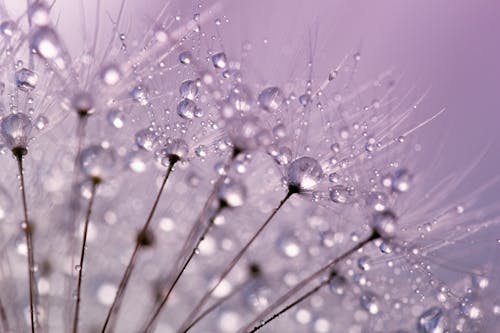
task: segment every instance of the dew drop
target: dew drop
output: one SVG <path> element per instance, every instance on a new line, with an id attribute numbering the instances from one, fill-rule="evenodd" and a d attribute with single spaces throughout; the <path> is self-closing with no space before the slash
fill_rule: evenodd
<path id="1" fill-rule="evenodd" d="M 28 116 L 22 113 L 18 113 L 16 114 L 11 114 L 3 118 L 0 125 L 1 129 L 1 134 L 5 145 L 10 149 L 16 148 L 17 147 L 26 148 L 28 144 L 30 134 L 32 127 L 31 121 Z"/>
<path id="2" fill-rule="evenodd" d="M 378 298 L 374 293 L 370 292 L 365 292 L 361 295 L 360 299 L 360 303 L 363 309 L 367 311 L 369 314 L 374 315 L 378 314 L 379 310 Z"/>
<path id="3" fill-rule="evenodd" d="M 182 64 L 187 65 L 191 63 L 193 59 L 192 53 L 188 51 L 184 51 L 179 54 L 179 62 Z"/>
<path id="4" fill-rule="evenodd" d="M 198 87 L 196 81 L 191 80 L 187 80 L 183 82 L 182 82 L 179 88 L 179 90 L 181 97 L 186 99 L 193 100 L 197 97 L 198 93 Z"/>
<path id="5" fill-rule="evenodd" d="M 269 111 L 273 111 L 278 109 L 282 104 L 284 100 L 284 95 L 280 88 L 276 87 L 268 87 L 261 92 L 258 97 L 259 104 L 264 110 Z"/>
<path id="6" fill-rule="evenodd" d="M 156 136 L 151 130 L 147 129 L 143 129 L 143 130 L 138 131 L 135 136 L 135 141 L 138 147 L 143 149 L 147 151 L 152 151 L 156 143 Z"/>
<path id="7" fill-rule="evenodd" d="M 246 188 L 243 183 L 233 180 L 224 183 L 221 187 L 218 193 L 218 198 L 231 208 L 240 207 L 245 203 L 246 197 Z"/>
<path id="8" fill-rule="evenodd" d="M 185 119 L 192 119 L 194 118 L 197 111 L 197 109 L 196 105 L 192 100 L 188 99 L 182 99 L 184 100 L 180 101 L 177 107 L 177 114 L 181 117 Z"/>
<path id="9" fill-rule="evenodd" d="M 433 307 L 423 312 L 418 318 L 417 321 L 417 329 L 419 333 L 437 333 L 441 332 L 439 325 L 440 320 L 442 316 L 442 310 L 437 307 Z"/>
<path id="10" fill-rule="evenodd" d="M 295 160 L 288 166 L 287 171 L 287 181 L 289 186 L 293 186 L 302 189 L 310 189 L 316 186 L 321 180 L 323 176 L 323 171 L 317 160 L 307 156 L 303 156 Z"/>
<path id="11" fill-rule="evenodd" d="M 115 151 L 111 148 L 104 148 L 100 145 L 91 145 L 83 150 L 80 156 L 79 162 L 81 170 L 84 174 L 90 177 L 101 179 L 105 179 L 112 175 L 116 161 Z"/>
<path id="12" fill-rule="evenodd" d="M 117 65 L 113 64 L 108 64 L 101 69 L 100 76 L 101 80 L 105 85 L 109 86 L 113 86 L 117 84 L 121 78 L 122 75 L 120 69 Z"/>
<path id="13" fill-rule="evenodd" d="M 107 114 L 106 118 L 109 124 L 118 129 L 122 128 L 124 125 L 124 117 L 123 112 L 118 109 L 110 109 Z"/>
<path id="14" fill-rule="evenodd" d="M 227 64 L 227 59 L 225 53 L 221 52 L 212 56 L 211 61 L 212 59 L 212 64 L 213 64 L 215 68 L 222 69 L 226 68 Z"/>
<path id="15" fill-rule="evenodd" d="M 36 87 L 38 80 L 38 75 L 34 72 L 26 68 L 22 68 L 15 73 L 16 86 L 21 90 L 27 92 L 31 91 Z"/>

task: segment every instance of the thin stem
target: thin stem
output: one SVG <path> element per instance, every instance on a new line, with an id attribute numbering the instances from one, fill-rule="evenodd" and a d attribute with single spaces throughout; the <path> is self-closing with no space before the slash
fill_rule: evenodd
<path id="1" fill-rule="evenodd" d="M 2 325 L 2 328 L 4 332 L 10 332 L 8 320 L 5 309 L 1 300 L 0 298 L 0 321 Z"/>
<path id="2" fill-rule="evenodd" d="M 100 332 L 104 333 L 109 326 L 113 327 L 115 323 L 111 323 L 111 318 L 114 314 L 118 315 L 119 309 L 127 286 L 135 265 L 139 251 L 142 245 L 140 240 L 138 238 L 128 264 L 119 285 L 113 302 L 108 312 L 103 326 Z M 138 235 L 145 235 L 147 232 L 155 212 L 158 205 L 166 183 L 175 164 L 179 158 L 175 156 L 170 156 L 170 163 L 164 176 L 162 183 L 146 221 Z"/>
<path id="3" fill-rule="evenodd" d="M 20 180 L 24 219 L 21 225 L 25 235 L 27 247 L 28 266 L 29 286 L 30 314 L 31 328 L 31 332 L 34 333 L 38 322 L 36 311 L 36 306 L 35 302 L 36 296 L 36 288 L 37 288 L 34 275 L 34 251 L 32 237 L 32 229 L 28 219 L 28 211 L 24 178 L 23 157 L 27 152 L 27 150 L 23 148 L 14 148 L 13 153 L 17 160 L 18 170 Z"/>
<path id="4" fill-rule="evenodd" d="M 353 247 L 339 256 L 331 260 L 324 266 L 301 281 L 288 291 L 248 324 L 248 325 L 238 331 L 238 333 L 248 332 L 251 328 L 254 323 L 259 322 L 269 315 L 277 308 L 287 301 L 295 294 L 304 287 L 319 277 L 326 272 L 333 269 L 337 264 L 350 256 L 357 251 L 362 248 L 366 245 L 381 237 L 374 229 L 371 235 L 364 240 L 358 243 Z"/>
<path id="5" fill-rule="evenodd" d="M 282 314 L 286 312 L 295 306 L 308 298 L 317 292 L 322 288 L 329 283 L 330 279 L 323 281 L 315 287 L 303 295 L 298 298 L 294 301 L 278 312 L 273 315 L 268 319 L 264 321 L 263 321 L 258 325 L 253 328 L 249 333 L 253 333 L 257 331 L 272 321 L 277 318 Z"/>
<path id="6" fill-rule="evenodd" d="M 89 223 L 95 196 L 99 182 L 100 181 L 96 179 L 92 179 L 91 195 L 88 203 L 84 225 L 82 245 L 81 249 L 80 260 L 78 268 L 78 278 L 76 296 L 73 324 L 73 333 L 77 333 L 78 329 L 79 313 L 81 297 L 81 289 L 83 272 L 87 238 L 88 230 Z"/>
<path id="7" fill-rule="evenodd" d="M 268 225 L 277 213 L 290 198 L 297 192 L 290 188 L 284 198 L 280 201 L 279 205 L 273 210 L 269 216 L 256 232 L 244 246 L 236 255 L 226 267 L 221 274 L 212 288 L 208 290 L 185 320 L 180 329 L 180 331 L 184 333 L 188 331 L 187 326 L 194 318 L 202 308 L 207 301 L 215 290 L 226 277 L 232 270 L 243 256 L 251 245 Z M 161 309 L 157 309 L 158 313 Z"/>
<path id="8" fill-rule="evenodd" d="M 181 269 L 177 274 L 173 282 L 167 292 L 158 306 L 153 316 L 148 323 L 145 329 L 146 333 L 150 331 L 154 323 L 162 308 L 166 306 L 169 297 L 183 273 L 184 273 L 187 267 L 197 252 L 201 243 L 212 228 L 214 224 L 215 217 L 227 206 L 220 201 L 218 207 L 210 219 L 206 226 L 185 262 Z"/>

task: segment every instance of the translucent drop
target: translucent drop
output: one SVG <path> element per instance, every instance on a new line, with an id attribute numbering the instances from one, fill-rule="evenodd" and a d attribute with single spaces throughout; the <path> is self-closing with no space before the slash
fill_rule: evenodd
<path id="1" fill-rule="evenodd" d="M 182 139 L 171 139 L 173 140 L 169 140 L 165 146 L 164 150 L 164 154 L 168 157 L 171 155 L 177 156 L 180 159 L 186 158 L 188 154 L 189 149 L 187 143 Z"/>
<path id="2" fill-rule="evenodd" d="M 364 271 L 366 271 L 370 270 L 371 266 L 370 262 L 370 258 L 367 256 L 363 256 L 359 258 L 358 257 L 357 265 L 358 263 L 358 268 Z"/>
<path id="3" fill-rule="evenodd" d="M 278 239 L 278 248 L 282 254 L 289 258 L 294 258 L 298 256 L 301 252 L 301 249 L 300 244 L 297 238 L 293 235 L 284 235 Z"/>
<path id="4" fill-rule="evenodd" d="M 183 118 L 186 119 L 193 119 L 195 116 L 197 109 L 196 105 L 192 100 L 188 99 L 182 99 L 184 100 L 180 101 L 177 107 L 177 114 Z"/>
<path id="5" fill-rule="evenodd" d="M 212 56 L 211 60 L 215 68 L 222 69 L 226 68 L 227 64 L 227 59 L 225 53 L 221 52 Z"/>
<path id="6" fill-rule="evenodd" d="M 288 166 L 287 171 L 287 181 L 290 186 L 294 186 L 300 189 L 310 189 L 316 186 L 321 180 L 323 176 L 323 171 L 318 161 L 309 157 L 305 156 L 299 158 L 295 160 Z"/>
<path id="7" fill-rule="evenodd" d="M 101 179 L 105 179 L 112 175 L 116 161 L 115 151 L 111 148 L 104 148 L 100 145 L 92 145 L 82 150 L 80 157 L 79 162 L 81 170 L 87 176 Z"/>
<path id="8" fill-rule="evenodd" d="M 116 296 L 117 288 L 115 285 L 109 284 L 105 283 L 107 284 L 103 284 L 98 288 L 97 293 L 97 298 L 100 304 L 108 306 L 111 305 Z"/>
<path id="9" fill-rule="evenodd" d="M 122 128 L 124 125 L 124 117 L 123 112 L 118 109 L 110 109 L 107 114 L 107 120 L 109 124 L 118 129 Z"/>
<path id="10" fill-rule="evenodd" d="M 347 286 L 347 281 L 344 276 L 339 275 L 335 275 L 334 277 L 329 280 L 329 287 L 331 292 L 338 295 L 343 295 Z"/>
<path id="11" fill-rule="evenodd" d="M 288 165 L 290 162 L 292 158 L 292 152 L 290 148 L 286 147 L 280 147 L 277 155 L 275 157 L 274 155 L 274 160 L 280 165 Z"/>
<path id="12" fill-rule="evenodd" d="M 247 87 L 243 85 L 235 85 L 231 90 L 229 96 L 229 101 L 232 106 L 238 111 L 244 112 L 249 111 L 251 107 L 252 95 Z"/>
<path id="13" fill-rule="evenodd" d="M 349 190 L 346 186 L 340 185 L 336 185 L 330 189 L 330 198 L 333 202 L 343 204 L 347 203 L 349 199 L 350 194 Z"/>
<path id="14" fill-rule="evenodd" d="M 128 153 L 126 157 L 126 161 L 127 165 L 132 171 L 137 173 L 141 173 L 145 171 L 147 167 L 146 163 L 147 155 L 144 151 L 133 151 L 129 153 Z"/>
<path id="15" fill-rule="evenodd" d="M 144 86 L 139 85 L 135 87 L 131 90 L 131 95 L 134 100 L 135 101 L 141 105 L 144 106 L 148 105 L 149 101 L 148 100 L 148 96 L 149 90 Z"/>
<path id="16" fill-rule="evenodd" d="M 245 116 L 243 117 L 236 117 L 231 119 L 228 123 L 227 129 L 229 137 L 233 146 L 241 150 L 250 150 L 254 149 L 258 147 L 257 134 L 261 131 L 261 127 L 259 124 L 259 118 L 252 116 Z"/>
<path id="17" fill-rule="evenodd" d="M 5 21 L 0 24 L 0 31 L 4 36 L 8 37 L 12 37 L 17 28 L 17 26 L 15 22 L 11 21 Z"/>
<path id="18" fill-rule="evenodd" d="M 45 26 L 49 24 L 50 22 L 49 10 L 45 3 L 39 2 L 37 2 L 30 6 L 30 7 L 28 11 L 30 17 L 31 23 L 37 26 Z"/>
<path id="19" fill-rule="evenodd" d="M 38 81 L 38 75 L 32 71 L 26 68 L 23 68 L 15 72 L 16 85 L 19 89 L 26 92 L 31 91 L 35 88 Z"/>
<path id="20" fill-rule="evenodd" d="M 192 53 L 188 51 L 184 51 L 179 54 L 179 62 L 182 64 L 187 65 L 191 63 L 193 59 Z"/>
<path id="21" fill-rule="evenodd" d="M 122 76 L 120 68 L 116 65 L 114 64 L 109 64 L 107 65 L 101 69 L 100 76 L 101 80 L 105 85 L 109 86 L 113 86 L 117 84 L 121 78 Z"/>
<path id="22" fill-rule="evenodd" d="M 442 331 L 439 325 L 440 320 L 442 316 L 442 310 L 437 307 L 433 307 L 423 312 L 418 318 L 417 321 L 417 329 L 419 333 L 439 333 Z"/>
<path id="23" fill-rule="evenodd" d="M 198 93 L 198 87 L 196 82 L 192 80 L 186 80 L 180 85 L 179 90 L 181 97 L 186 99 L 193 100 L 197 97 Z"/>
<path id="24" fill-rule="evenodd" d="M 397 229 L 397 220 L 396 216 L 393 212 L 389 210 L 384 210 L 386 211 L 376 213 L 373 215 L 372 224 L 372 228 L 374 228 L 383 239 L 389 239 L 395 236 Z"/>
<path id="25" fill-rule="evenodd" d="M 39 115 L 35 120 L 35 126 L 38 130 L 42 130 L 47 126 L 49 122 L 48 118 L 42 115 Z"/>
<path id="26" fill-rule="evenodd" d="M 410 184 L 413 178 L 411 174 L 405 169 L 400 169 L 396 171 L 395 171 L 391 179 L 391 186 L 392 190 L 398 192 L 402 193 L 403 192 L 407 192 L 410 188 Z"/>
<path id="27" fill-rule="evenodd" d="M 258 97 L 259 104 L 264 110 L 271 111 L 277 110 L 282 104 L 284 100 L 284 95 L 280 88 L 276 87 L 268 87 L 261 92 Z"/>
<path id="28" fill-rule="evenodd" d="M 28 116 L 22 113 L 15 114 L 11 114 L 5 117 L 1 121 L 1 133 L 3 140 L 4 144 L 10 149 L 16 148 L 18 147 L 22 148 L 26 148 L 28 144 L 30 133 L 33 127 L 31 121 Z"/>
<path id="29" fill-rule="evenodd" d="M 41 27 L 32 35 L 30 43 L 30 47 L 39 55 L 43 58 L 49 60 L 53 60 L 59 67 L 64 68 L 64 64 L 60 58 L 61 56 L 61 46 L 58 35 L 56 33 L 52 28 L 48 27 Z"/>
<path id="30" fill-rule="evenodd" d="M 245 202 L 246 198 L 246 188 L 243 183 L 232 179 L 233 180 L 224 183 L 221 187 L 218 193 L 218 198 L 230 207 L 234 208 L 242 206 Z"/>
<path id="31" fill-rule="evenodd" d="M 382 192 L 372 192 L 368 194 L 366 201 L 368 205 L 369 206 L 373 209 L 378 212 L 381 212 L 385 210 L 387 206 L 388 199 L 386 194 Z"/>
<path id="32" fill-rule="evenodd" d="M 370 292 L 366 292 L 361 295 L 360 302 L 362 308 L 372 315 L 376 315 L 379 311 L 379 307 L 378 300 L 377 296 L 374 293 Z"/>
<path id="33" fill-rule="evenodd" d="M 135 136 L 135 141 L 138 147 L 143 149 L 147 151 L 152 151 L 156 143 L 156 136 L 153 132 L 148 129 L 145 129 L 138 131 Z"/>

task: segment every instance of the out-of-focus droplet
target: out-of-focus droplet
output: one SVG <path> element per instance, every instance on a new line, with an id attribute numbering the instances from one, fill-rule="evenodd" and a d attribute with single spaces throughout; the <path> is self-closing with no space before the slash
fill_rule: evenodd
<path id="1" fill-rule="evenodd" d="M 212 56 L 211 60 L 215 68 L 222 69 L 226 68 L 227 64 L 227 59 L 225 53 L 221 52 Z"/>
<path id="2" fill-rule="evenodd" d="M 110 109 L 107 114 L 107 120 L 109 124 L 118 129 L 122 128 L 124 125 L 124 116 L 123 112 L 118 109 Z"/>
<path id="3" fill-rule="evenodd" d="M 100 145 L 92 145 L 82 150 L 81 154 L 79 159 L 81 171 L 86 175 L 93 178 L 106 179 L 110 177 L 113 173 L 116 162 L 116 154 L 112 148 L 104 148 Z"/>
<path id="4" fill-rule="evenodd" d="M 419 333 L 439 333 L 442 331 L 439 327 L 440 320 L 442 316 L 442 310 L 437 307 L 433 307 L 423 312 L 418 318 L 417 321 L 417 329 Z"/>
<path id="5" fill-rule="evenodd" d="M 224 183 L 221 187 L 218 193 L 218 198 L 227 205 L 232 208 L 240 207 L 245 203 L 246 197 L 246 188 L 243 183 L 240 182 L 233 179 Z"/>
<path id="6" fill-rule="evenodd" d="M 135 141 L 138 147 L 143 149 L 147 151 L 152 151 L 154 147 L 156 144 L 156 135 L 151 130 L 147 129 L 145 129 L 138 131 L 135 135 Z"/>
<path id="7" fill-rule="evenodd" d="M 122 76 L 120 68 L 115 64 L 108 64 L 101 69 L 100 76 L 101 80 L 105 85 L 109 86 L 113 86 L 117 84 L 121 78 Z"/>

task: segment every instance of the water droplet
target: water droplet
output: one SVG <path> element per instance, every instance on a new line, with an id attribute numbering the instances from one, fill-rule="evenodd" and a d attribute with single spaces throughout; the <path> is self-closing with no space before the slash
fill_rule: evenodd
<path id="1" fill-rule="evenodd" d="M 438 333 L 442 331 L 439 327 L 439 322 L 442 316 L 442 310 L 437 307 L 432 307 L 424 312 L 418 317 L 417 322 L 417 329 L 419 333 Z"/>
<path id="2" fill-rule="evenodd" d="M 386 210 L 382 212 L 378 212 L 373 215 L 372 223 L 371 225 L 378 233 L 383 239 L 389 239 L 395 236 L 397 229 L 397 220 L 396 216 L 391 210 Z"/>
<path id="3" fill-rule="evenodd" d="M 186 119 L 192 119 L 194 118 L 197 111 L 197 109 L 196 105 L 192 100 L 188 99 L 182 99 L 184 100 L 180 101 L 177 107 L 177 114 L 183 118 Z"/>
<path id="4" fill-rule="evenodd" d="M 184 51 L 179 54 L 179 62 L 182 64 L 187 65 L 191 63 L 193 59 L 192 53 L 188 51 Z"/>
<path id="5" fill-rule="evenodd" d="M 259 119 L 254 116 L 245 116 L 243 117 L 237 117 L 230 119 L 227 126 L 227 130 L 230 140 L 234 147 L 235 147 L 242 151 L 246 150 L 250 150 L 254 149 L 258 147 L 257 134 L 261 131 L 261 127 L 259 124 Z"/>
<path id="6" fill-rule="evenodd" d="M 131 94 L 132 98 L 138 103 L 143 106 L 145 106 L 149 104 L 148 97 L 149 91 L 147 87 L 140 85 L 138 85 L 132 89 Z"/>
<path id="7" fill-rule="evenodd" d="M 221 52 L 212 56 L 211 60 L 215 68 L 222 69 L 226 68 L 227 64 L 227 59 L 225 53 Z"/>
<path id="8" fill-rule="evenodd" d="M 28 13 L 30 17 L 31 23 L 37 26 L 45 26 L 49 24 L 50 22 L 49 9 L 44 2 L 36 2 L 29 7 Z"/>
<path id="9" fill-rule="evenodd" d="M 183 159 L 187 157 L 189 150 L 188 146 L 185 140 L 181 139 L 169 139 L 163 151 L 165 157 L 169 158 L 171 155 L 178 157 L 179 159 Z"/>
<path id="10" fill-rule="evenodd" d="M 1 134 L 3 138 L 4 143 L 10 150 L 17 147 L 26 148 L 28 144 L 30 134 L 32 127 L 31 121 L 27 115 L 20 113 L 15 114 L 11 114 L 5 117 L 1 121 Z"/>
<path id="11" fill-rule="evenodd" d="M 228 206 L 233 208 L 242 206 L 245 202 L 246 198 L 246 188 L 243 183 L 232 179 L 223 184 L 218 192 L 218 196 L 219 200 L 223 201 Z"/>
<path id="12" fill-rule="evenodd" d="M 91 145 L 83 150 L 81 154 L 79 159 L 81 171 L 86 175 L 90 177 L 101 179 L 105 179 L 112 175 L 114 170 L 116 160 L 115 151 L 111 148 L 104 148 L 100 145 Z"/>
<path id="13" fill-rule="evenodd" d="M 124 125 L 124 116 L 123 112 L 118 109 L 110 109 L 107 114 L 107 120 L 109 124 L 118 129 L 122 128 Z"/>
<path id="14" fill-rule="evenodd" d="M 16 86 L 21 90 L 27 92 L 32 90 L 35 88 L 38 81 L 38 75 L 34 72 L 26 68 L 23 68 L 15 72 Z"/>
<path id="15" fill-rule="evenodd" d="M 277 110 L 282 104 L 284 99 L 284 95 L 280 88 L 276 87 L 268 87 L 261 92 L 258 97 L 259 104 L 264 110 L 271 111 Z"/>
<path id="16" fill-rule="evenodd" d="M 147 154 L 143 151 L 132 151 L 127 154 L 126 159 L 127 166 L 134 172 L 139 173 L 141 173 L 145 171 L 147 166 L 146 165 Z"/>
<path id="17" fill-rule="evenodd" d="M 112 64 L 108 64 L 101 69 L 100 76 L 101 80 L 105 85 L 109 86 L 113 86 L 117 84 L 121 78 L 122 75 L 120 69 L 118 65 Z"/>
<path id="18" fill-rule="evenodd" d="M 180 85 L 179 90 L 181 97 L 186 99 L 193 100 L 197 97 L 198 93 L 198 87 L 196 81 L 190 80 L 186 80 Z"/>
<path id="19" fill-rule="evenodd" d="M 274 160 L 280 165 L 288 165 L 290 162 L 292 158 L 292 152 L 290 148 L 286 147 L 280 147 L 277 154 L 274 156 Z"/>
<path id="20" fill-rule="evenodd" d="M 249 89 L 243 85 L 235 85 L 231 90 L 229 96 L 229 101 L 232 106 L 238 111 L 244 112 L 249 111 L 251 107 L 252 95 Z"/>
<path id="21" fill-rule="evenodd" d="M 52 60 L 60 68 L 64 68 L 65 65 L 61 57 L 62 50 L 58 35 L 52 28 L 48 27 L 41 27 L 31 36 L 30 46 L 38 55 L 47 60 Z"/>
<path id="22" fill-rule="evenodd" d="M 294 258 L 298 256 L 301 252 L 300 242 L 299 241 L 294 235 L 288 234 L 287 235 L 281 236 L 278 240 L 277 244 L 280 251 L 284 255 L 289 258 Z"/>
<path id="23" fill-rule="evenodd" d="M 382 192 L 370 192 L 367 197 L 366 201 L 368 206 L 369 206 L 373 209 L 378 212 L 381 212 L 385 210 L 387 206 L 387 203 L 388 199 L 386 194 Z"/>
<path id="24" fill-rule="evenodd" d="M 321 180 L 323 176 L 323 171 L 317 160 L 306 156 L 304 156 L 295 160 L 288 166 L 287 171 L 287 181 L 289 186 L 293 186 L 298 188 L 302 190 L 305 189 L 310 189 L 316 186 Z"/>
<path id="25" fill-rule="evenodd" d="M 139 148 L 141 148 L 148 151 L 152 151 L 156 143 L 156 135 L 151 130 L 147 129 L 143 129 L 143 130 L 138 131 L 135 136 L 135 141 Z"/>
<path id="26" fill-rule="evenodd" d="M 100 286 L 99 287 L 97 291 L 97 298 L 100 304 L 107 306 L 111 305 L 116 296 L 117 288 L 116 286 L 112 284 L 105 283 Z"/>
<path id="27" fill-rule="evenodd" d="M 17 30 L 17 26 L 15 22 L 13 21 L 5 21 L 0 24 L 0 31 L 4 36 L 8 37 L 12 37 L 16 30 Z"/>
<path id="28" fill-rule="evenodd" d="M 329 287 L 331 292 L 338 295 L 343 295 L 347 286 L 347 281 L 344 276 L 340 275 L 336 275 L 330 279 L 329 282 Z"/>
<path id="29" fill-rule="evenodd" d="M 37 117 L 35 121 L 35 127 L 39 130 L 43 130 L 48 124 L 49 120 L 45 116 L 41 115 Z"/>
<path id="30" fill-rule="evenodd" d="M 378 297 L 373 293 L 371 292 L 365 292 L 361 295 L 360 302 L 362 308 L 372 315 L 376 315 L 379 311 Z"/>
<path id="31" fill-rule="evenodd" d="M 336 185 L 330 189 L 330 198 L 333 202 L 341 204 L 344 204 L 348 202 L 350 196 L 350 192 L 348 187 L 341 185 Z"/>
<path id="32" fill-rule="evenodd" d="M 363 256 L 359 258 L 358 259 L 357 263 L 359 268 L 364 271 L 366 271 L 370 270 L 371 266 L 370 262 L 370 258 L 367 256 Z"/>

